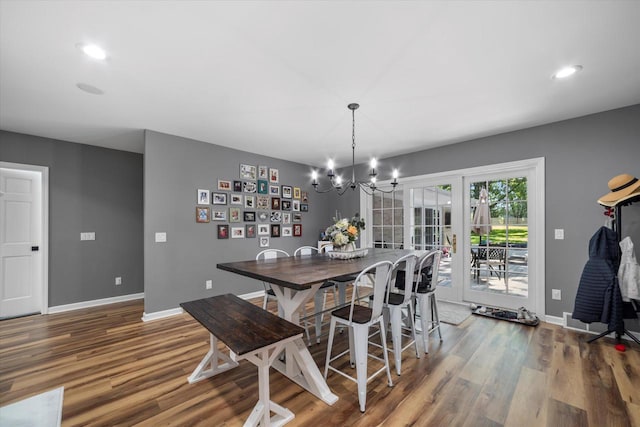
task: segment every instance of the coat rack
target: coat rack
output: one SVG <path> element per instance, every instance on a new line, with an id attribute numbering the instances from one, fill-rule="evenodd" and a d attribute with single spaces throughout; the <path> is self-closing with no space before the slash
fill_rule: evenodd
<path id="1" fill-rule="evenodd" d="M 630 205 L 636 202 L 640 202 L 640 194 L 632 198 L 624 200 L 617 204 L 613 208 L 615 211 L 614 226 L 618 244 L 622 239 L 622 207 Z M 588 340 L 589 343 L 599 339 L 612 333 L 615 333 L 616 341 L 617 345 L 621 343 L 621 339 L 622 335 L 626 335 L 638 344 L 640 345 L 640 340 L 637 338 L 624 327 L 624 320 L 621 321 L 623 327 L 621 331 L 608 330 Z M 608 208 L 604 215 L 610 216 L 612 208 Z M 618 252 L 618 258 L 622 255 Z M 624 352 L 624 347 L 620 350 Z M 618 251 L 620 250 L 618 245 Z"/>

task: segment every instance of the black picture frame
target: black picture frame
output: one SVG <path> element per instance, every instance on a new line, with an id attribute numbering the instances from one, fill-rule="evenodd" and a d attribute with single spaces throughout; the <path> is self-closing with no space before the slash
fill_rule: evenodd
<path id="1" fill-rule="evenodd" d="M 279 238 L 281 235 L 281 228 L 280 224 L 271 224 L 271 237 L 274 238 Z"/>
<path id="2" fill-rule="evenodd" d="M 256 215 L 255 211 L 244 211 L 243 214 L 243 218 L 244 222 L 255 222 L 256 220 Z"/>

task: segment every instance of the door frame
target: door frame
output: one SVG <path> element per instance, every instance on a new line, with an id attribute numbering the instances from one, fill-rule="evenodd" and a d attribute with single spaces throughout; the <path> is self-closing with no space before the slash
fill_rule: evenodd
<path id="1" fill-rule="evenodd" d="M 514 161 L 474 167 L 406 177 L 400 180 L 399 188 L 406 189 L 404 184 L 413 183 L 420 180 L 429 181 L 435 181 L 449 179 L 458 176 L 461 181 L 463 177 L 493 173 L 505 173 L 531 168 L 533 176 L 531 180 L 531 192 L 528 196 L 530 205 L 529 209 L 530 217 L 535 223 L 535 228 L 532 236 L 536 243 L 530 250 L 533 265 L 529 266 L 530 272 L 534 271 L 535 285 L 535 293 L 532 299 L 534 306 L 533 311 L 539 314 L 546 315 L 546 302 L 545 227 L 545 157 L 540 157 Z M 465 237 L 470 234 L 468 220 L 465 221 L 465 209 L 469 202 L 464 200 L 464 191 L 462 191 L 462 199 L 451 203 L 459 203 L 462 229 L 457 240 L 457 253 L 463 257 L 462 266 L 470 259 L 470 244 Z M 360 212 L 365 214 L 365 222 L 371 225 L 369 197 L 360 190 Z M 460 292 L 460 302 L 464 297 L 464 287 L 468 285 L 465 271 L 462 278 L 452 274 L 452 279 L 463 280 L 458 288 Z M 370 228 L 363 235 L 362 243 L 363 247 L 371 246 L 372 241 Z M 391 180 L 379 182 L 378 186 L 382 188 L 390 187 Z"/>
<path id="2" fill-rule="evenodd" d="M 0 161 L 0 168 L 36 172 L 40 172 L 41 180 L 41 194 L 42 222 L 41 226 L 42 234 L 42 240 L 40 244 L 42 257 L 42 282 L 40 287 L 41 293 L 41 314 L 48 314 L 48 286 L 49 244 L 48 240 L 49 236 L 49 167 L 43 166 L 15 163 Z"/>

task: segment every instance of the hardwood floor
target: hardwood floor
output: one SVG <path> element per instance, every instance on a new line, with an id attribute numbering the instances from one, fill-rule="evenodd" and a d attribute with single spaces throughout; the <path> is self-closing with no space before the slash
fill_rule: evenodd
<path id="1" fill-rule="evenodd" d="M 384 375 L 376 377 L 368 385 L 367 411 L 363 414 L 359 411 L 355 384 L 336 374 L 329 374 L 328 385 L 340 398 L 333 406 L 328 406 L 272 369 L 271 378 L 271 399 L 293 411 L 295 416 L 291 426 L 517 426 L 585 427 L 640 426 L 640 348 L 634 344 L 623 353 L 615 351 L 611 340 L 603 339 L 589 345 L 584 340 L 590 336 L 545 323 L 534 328 L 472 315 L 459 327 L 443 324 L 443 343 L 432 335 L 429 354 L 417 359 L 410 349 L 403 353 L 402 376 L 397 376 L 392 368 L 393 387 L 388 387 Z M 142 300 L 45 316 L 33 316 L 0 322 L 0 406 L 64 385 L 63 426 L 168 425 L 234 426 L 243 424 L 258 398 L 257 369 L 245 360 L 235 369 L 195 384 L 188 384 L 187 378 L 208 350 L 208 332 L 186 314 L 145 323 L 141 321 L 143 309 Z M 327 338 L 309 349 L 323 371 Z M 345 334 L 338 337 L 336 343 L 345 348 Z"/>

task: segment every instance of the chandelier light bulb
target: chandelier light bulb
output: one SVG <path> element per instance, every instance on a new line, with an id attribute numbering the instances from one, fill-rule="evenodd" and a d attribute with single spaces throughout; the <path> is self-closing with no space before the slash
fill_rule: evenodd
<path id="1" fill-rule="evenodd" d="M 374 176 L 372 176 L 370 180 L 372 184 L 375 184 L 376 182 L 376 177 Z"/>
<path id="2" fill-rule="evenodd" d="M 399 174 L 398 169 L 394 169 L 392 175 L 392 176 L 394 180 L 398 178 L 399 176 Z"/>
<path id="3" fill-rule="evenodd" d="M 370 162 L 371 169 L 375 169 L 377 165 L 377 160 L 374 158 L 372 158 Z"/>
<path id="4" fill-rule="evenodd" d="M 317 181 L 318 175 L 317 171 L 315 170 L 313 170 L 312 173 L 312 179 L 313 181 Z"/>
<path id="5" fill-rule="evenodd" d="M 342 180 L 341 176 L 337 176 L 336 179 L 336 186 L 339 187 L 342 185 Z"/>
<path id="6" fill-rule="evenodd" d="M 327 166 L 329 170 L 333 170 L 334 168 L 334 163 L 332 159 L 329 159 L 328 164 L 327 162 Z"/>

